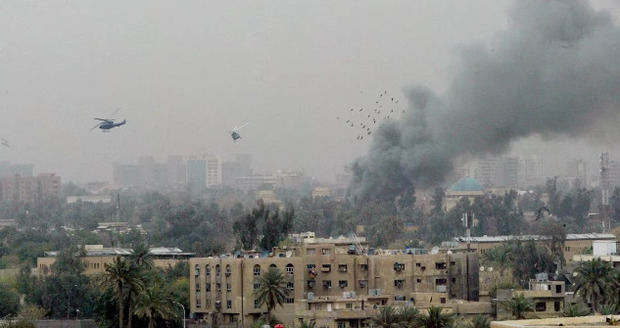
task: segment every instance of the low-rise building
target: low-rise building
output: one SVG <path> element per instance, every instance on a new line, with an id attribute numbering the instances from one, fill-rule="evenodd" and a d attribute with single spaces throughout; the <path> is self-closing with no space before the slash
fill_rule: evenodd
<path id="1" fill-rule="evenodd" d="M 497 300 L 498 304 L 496 317 L 500 320 L 512 318 L 512 313 L 510 309 L 502 305 L 519 295 L 523 295 L 526 299 L 530 299 L 533 303 L 534 311 L 526 314 L 526 316 L 540 318 L 561 316 L 564 310 L 565 292 L 565 285 L 564 281 L 549 281 L 544 273 L 541 278 L 530 281 L 528 290 L 501 289 L 497 291 Z"/>
<path id="2" fill-rule="evenodd" d="M 614 240 L 599 240 L 593 242 L 592 254 L 577 254 L 573 256 L 572 261 L 577 263 L 582 262 L 592 261 L 594 259 L 599 259 L 603 261 L 608 262 L 615 268 L 620 267 L 620 243 Z"/>
<path id="3" fill-rule="evenodd" d="M 85 253 L 81 258 L 85 265 L 85 269 L 84 273 L 88 275 L 102 273 L 105 271 L 105 264 L 111 264 L 117 256 L 123 257 L 130 256 L 134 250 L 127 248 L 106 248 L 101 245 L 85 245 L 84 249 Z M 178 262 L 187 261 L 196 254 L 184 251 L 178 248 L 167 248 L 159 247 L 150 249 L 150 253 L 153 257 L 153 265 L 158 268 L 166 269 L 175 266 Z M 45 252 L 45 256 L 37 258 L 37 273 L 45 275 L 49 273 L 52 265 L 56 262 L 56 258 L 58 255 L 58 251 Z"/>
<path id="4" fill-rule="evenodd" d="M 517 236 L 509 235 L 507 236 L 489 236 L 473 237 L 469 238 L 465 237 L 457 237 L 453 240 L 458 242 L 458 249 L 466 249 L 469 243 L 470 249 L 481 255 L 485 254 L 489 250 L 506 244 L 512 241 L 520 241 L 522 242 L 533 241 L 538 244 L 542 244 L 549 241 L 551 237 L 540 235 L 525 235 Z M 616 236 L 609 233 L 586 233 L 584 234 L 567 234 L 563 249 L 564 257 L 567 262 L 572 262 L 575 255 L 582 254 L 593 248 L 594 241 L 616 241 Z"/>

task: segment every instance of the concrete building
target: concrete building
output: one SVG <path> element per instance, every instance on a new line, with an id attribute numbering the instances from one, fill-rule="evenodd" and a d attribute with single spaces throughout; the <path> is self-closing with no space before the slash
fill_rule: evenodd
<path id="1" fill-rule="evenodd" d="M 288 278 L 287 287 L 291 293 L 282 307 L 276 307 L 273 314 L 289 326 L 299 324 L 300 320 L 314 321 L 318 327 L 362 327 L 370 317 L 375 315 L 377 307 L 388 304 L 404 305 L 413 304 L 419 308 L 425 308 L 432 304 L 452 309 L 457 300 L 478 301 L 478 258 L 477 254 L 395 255 L 359 255 L 349 253 L 349 245 L 343 247 L 332 244 L 309 243 L 285 249 L 274 249 L 274 257 L 226 257 L 190 258 L 190 301 L 192 315 L 214 326 L 236 325 L 247 327 L 266 312 L 266 308 L 257 304 L 252 292 L 259 287 L 257 278 L 272 267 L 278 268 Z"/>
<path id="2" fill-rule="evenodd" d="M 488 157 L 477 161 L 476 165 L 474 169 L 474 178 L 481 184 L 485 187 L 497 186 L 499 178 L 501 163 L 500 159 L 495 157 Z"/>
<path id="3" fill-rule="evenodd" d="M 235 179 L 241 177 L 252 176 L 251 163 L 251 155 L 247 154 L 237 154 L 234 161 L 226 161 L 222 163 L 222 184 L 226 186 L 235 186 Z"/>
<path id="4" fill-rule="evenodd" d="M 86 195 L 82 196 L 67 196 L 66 201 L 67 204 L 72 204 L 77 202 L 92 203 L 101 203 L 108 204 L 112 202 L 112 196 L 110 195 Z"/>
<path id="5" fill-rule="evenodd" d="M 0 201 L 36 202 L 52 197 L 60 197 L 61 193 L 61 178 L 51 173 L 42 173 L 35 177 L 22 177 L 18 175 L 4 178 L 0 180 Z"/>
<path id="6" fill-rule="evenodd" d="M 200 192 L 206 189 L 207 173 L 207 162 L 205 159 L 191 158 L 187 162 L 187 182 L 189 190 L 195 193 Z"/>
<path id="7" fill-rule="evenodd" d="M 0 178 L 10 177 L 13 176 L 18 175 L 22 177 L 33 177 L 34 165 L 32 164 L 12 164 L 8 162 L 2 161 L 0 163 Z"/>
<path id="8" fill-rule="evenodd" d="M 562 317 L 560 316 L 552 318 L 518 320 L 498 321 L 492 321 L 490 327 L 493 328 L 535 328 L 539 327 L 542 328 L 567 326 L 573 328 L 599 328 L 602 326 L 609 326 L 620 321 L 620 315 L 590 315 L 592 316 L 569 317 Z"/>
<path id="9" fill-rule="evenodd" d="M 573 177 L 577 179 L 580 187 L 588 187 L 589 185 L 588 175 L 587 168 L 587 163 L 583 160 L 572 160 L 567 163 L 566 175 L 569 177 Z"/>
<path id="10" fill-rule="evenodd" d="M 85 245 L 85 255 L 81 257 L 86 267 L 84 273 L 89 275 L 92 274 L 102 274 L 105 270 L 105 264 L 111 264 L 117 256 L 123 257 L 130 256 L 134 250 L 127 248 L 106 248 L 101 245 Z M 166 248 L 161 247 L 150 249 L 150 253 L 153 258 L 153 263 L 155 267 L 165 269 L 173 267 L 179 262 L 186 261 L 195 255 L 194 253 L 184 252 L 178 248 Z M 58 251 L 45 252 L 45 256 L 37 258 L 37 273 L 44 275 L 48 274 L 58 255 Z"/>
<path id="11" fill-rule="evenodd" d="M 526 314 L 527 317 L 545 318 L 562 316 L 564 309 L 565 294 L 566 290 L 564 281 L 551 281 L 545 278 L 541 279 L 530 280 L 529 286 L 529 290 L 498 289 L 497 294 L 497 300 L 499 304 L 503 302 L 508 301 L 517 296 L 522 294 L 525 298 L 533 300 L 534 305 L 534 311 Z M 503 320 L 512 318 L 512 312 L 503 306 L 498 305 L 496 316 L 498 320 Z"/>
<path id="12" fill-rule="evenodd" d="M 593 247 L 595 241 L 616 241 L 615 235 L 607 233 L 590 233 L 588 234 L 567 234 L 563 249 L 564 257 L 567 262 L 572 262 L 575 255 L 582 254 Z M 514 241 L 523 241 L 521 242 L 533 241 L 538 244 L 542 244 L 548 241 L 550 237 L 538 235 L 530 235 L 514 236 L 511 235 L 507 236 L 492 236 L 470 237 L 470 249 L 481 255 L 485 254 L 489 250 L 504 245 L 509 242 Z M 467 249 L 468 241 L 466 237 L 457 237 L 453 240 L 458 242 L 458 249 Z"/>
<path id="13" fill-rule="evenodd" d="M 615 268 L 620 267 L 620 243 L 615 240 L 598 240 L 593 242 L 593 250 L 592 254 L 577 254 L 573 256 L 572 260 L 577 263 L 582 262 L 591 261 L 594 259 L 599 259 L 603 261 L 608 262 Z"/>
<path id="14" fill-rule="evenodd" d="M 246 192 L 261 189 L 274 189 L 277 181 L 275 176 L 271 175 L 253 175 L 249 176 L 235 178 L 235 185 L 240 189 Z"/>

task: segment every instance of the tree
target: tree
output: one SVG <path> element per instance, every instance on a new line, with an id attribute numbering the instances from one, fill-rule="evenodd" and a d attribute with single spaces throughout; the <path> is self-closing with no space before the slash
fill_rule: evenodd
<path id="1" fill-rule="evenodd" d="M 439 214 L 443 213 L 443 201 L 445 196 L 445 192 L 443 188 L 439 187 L 436 187 L 434 191 L 431 201 L 432 208 L 431 213 L 434 214 Z"/>
<path id="2" fill-rule="evenodd" d="M 488 317 L 483 315 L 476 315 L 471 321 L 468 325 L 468 328 L 490 328 L 490 321 Z"/>
<path id="3" fill-rule="evenodd" d="M 453 316 L 447 314 L 443 314 L 441 307 L 430 306 L 427 314 L 423 314 L 417 317 L 415 321 L 415 326 L 419 328 L 445 328 L 450 327 L 453 320 Z"/>
<path id="4" fill-rule="evenodd" d="M 564 253 L 563 251 L 567 233 L 563 225 L 555 221 L 550 220 L 544 223 L 541 230 L 541 235 L 547 238 L 545 241 L 548 248 L 558 264 L 562 267 L 565 262 Z"/>
<path id="5" fill-rule="evenodd" d="M 253 209 L 250 213 L 236 220 L 233 225 L 233 232 L 237 237 L 243 249 L 248 250 L 252 250 L 256 246 L 258 238 L 258 222 L 263 219 L 265 212 L 265 207 L 261 200 L 258 204 L 258 208 Z"/>
<path id="6" fill-rule="evenodd" d="M 271 267 L 258 279 L 259 287 L 254 292 L 254 297 L 260 306 L 266 305 L 267 309 L 267 322 L 271 322 L 271 313 L 277 305 L 282 306 L 286 298 L 290 296 L 290 292 L 286 287 L 286 283 L 287 281 L 279 269 Z"/>
<path id="7" fill-rule="evenodd" d="M 376 326 L 383 328 L 396 328 L 400 327 L 400 318 L 398 312 L 396 308 L 388 305 L 380 308 L 375 316 L 370 319 Z"/>
<path id="8" fill-rule="evenodd" d="M 112 288 L 115 292 L 119 310 L 118 314 L 119 322 L 119 328 L 122 328 L 124 324 L 124 312 L 125 298 L 128 289 L 131 288 L 135 290 L 144 288 L 144 283 L 139 275 L 139 271 L 135 269 L 127 259 L 124 259 L 119 256 L 113 260 L 111 264 L 105 264 L 105 273 L 103 277 L 103 285 L 106 287 Z"/>
<path id="9" fill-rule="evenodd" d="M 525 319 L 525 314 L 534 310 L 533 303 L 531 299 L 527 298 L 520 292 L 518 295 L 509 300 L 502 302 L 500 305 L 513 314 L 511 315 L 517 319 Z"/>
<path id="10" fill-rule="evenodd" d="M 174 306 L 172 299 L 157 283 L 151 287 L 144 289 L 138 296 L 134 306 L 133 314 L 142 319 L 148 320 L 148 328 L 154 328 L 156 320 L 160 319 L 163 320 L 168 320 L 175 317 Z"/>
<path id="11" fill-rule="evenodd" d="M 585 316 L 591 313 L 590 312 L 590 311 L 580 304 L 576 303 L 570 303 L 572 304 L 567 304 L 567 306 L 565 307 L 563 315 L 566 317 L 572 317 Z"/>
<path id="12" fill-rule="evenodd" d="M 503 276 L 505 269 L 511 265 L 511 261 L 509 252 L 509 248 L 501 246 L 500 247 L 496 247 L 485 252 L 481 260 L 487 265 L 496 265 L 499 270 L 501 275 Z"/>
<path id="13" fill-rule="evenodd" d="M 19 296 L 8 284 L 4 283 L 0 283 L 0 317 L 12 316 L 18 313 L 19 309 Z"/>
<path id="14" fill-rule="evenodd" d="M 590 303 L 594 312 L 598 312 L 600 302 L 605 295 L 608 287 L 610 287 L 609 280 L 612 270 L 609 264 L 604 262 L 598 258 L 594 258 L 592 261 L 582 262 L 576 271 L 577 275 L 575 281 L 575 294 L 580 293 L 584 299 Z"/>
<path id="15" fill-rule="evenodd" d="M 308 321 L 302 320 L 300 324 L 300 328 L 316 328 L 316 322 L 314 321 Z"/>

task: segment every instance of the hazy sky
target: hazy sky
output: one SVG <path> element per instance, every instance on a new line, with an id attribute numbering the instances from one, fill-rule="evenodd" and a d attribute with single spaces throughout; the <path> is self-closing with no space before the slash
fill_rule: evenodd
<path id="1" fill-rule="evenodd" d="M 368 143 L 355 142 L 356 134 L 334 118 L 345 115 L 347 108 L 369 105 L 381 89 L 402 95 L 402 89 L 415 84 L 425 84 L 441 92 L 448 85 L 456 69 L 455 50 L 461 43 L 482 42 L 489 45 L 492 35 L 507 26 L 506 8 L 509 1 L 487 0 L 470 1 L 352 0 L 326 1 L 167 1 L 1 0 L 0 7 L 0 135 L 11 142 L 12 149 L 0 148 L 0 160 L 35 163 L 37 172 L 57 172 L 66 181 L 110 180 L 112 161 L 133 162 L 141 155 L 152 155 L 162 160 L 169 154 L 215 153 L 225 158 L 235 153 L 252 153 L 256 170 L 266 172 L 280 168 L 305 168 L 309 175 L 331 180 L 347 164 L 366 151 Z M 128 125 L 106 134 L 89 130 L 95 123 L 93 117 L 110 115 L 117 107 L 122 109 L 118 116 L 127 119 Z M 249 121 L 239 142 L 233 144 L 226 130 Z M 618 0 L 593 1 L 597 8 L 611 8 L 617 21 L 620 11 Z M 545 152 L 550 146 L 527 141 L 516 147 L 521 151 Z"/>

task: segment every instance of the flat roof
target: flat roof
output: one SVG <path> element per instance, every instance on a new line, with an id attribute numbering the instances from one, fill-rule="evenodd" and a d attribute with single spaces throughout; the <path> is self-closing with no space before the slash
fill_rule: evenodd
<path id="1" fill-rule="evenodd" d="M 503 242 L 515 240 L 527 241 L 532 240 L 546 240 L 551 237 L 540 235 L 523 235 L 519 236 L 509 235 L 505 235 L 503 236 L 489 236 L 471 237 L 470 240 L 471 242 L 480 243 L 484 243 Z M 583 234 L 566 234 L 566 240 L 609 240 L 611 239 L 616 240 L 616 235 L 609 233 L 587 233 Z M 466 242 L 468 241 L 467 237 L 461 237 L 456 237 L 452 240 L 459 242 Z"/>

